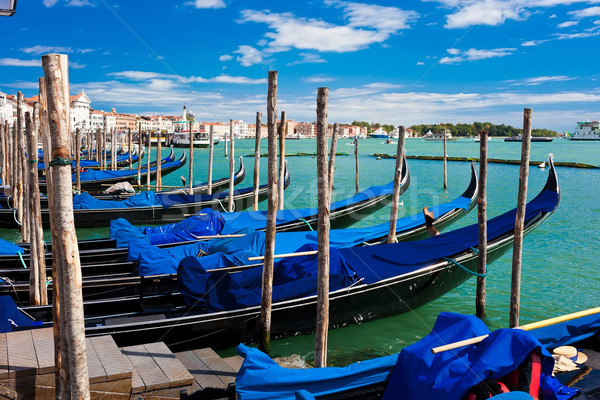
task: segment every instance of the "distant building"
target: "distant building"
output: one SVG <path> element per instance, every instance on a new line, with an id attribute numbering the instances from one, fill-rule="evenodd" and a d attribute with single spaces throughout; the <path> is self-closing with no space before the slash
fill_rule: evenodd
<path id="1" fill-rule="evenodd" d="M 91 127 L 90 114 L 90 107 L 91 101 L 83 89 L 80 94 L 70 96 L 70 128 L 72 132 L 79 128 L 83 131 L 88 129 Z"/>
<path id="2" fill-rule="evenodd" d="M 9 124 L 14 124 L 14 114 L 12 102 L 8 97 L 8 95 L 0 91 L 0 124 L 7 120 Z"/>

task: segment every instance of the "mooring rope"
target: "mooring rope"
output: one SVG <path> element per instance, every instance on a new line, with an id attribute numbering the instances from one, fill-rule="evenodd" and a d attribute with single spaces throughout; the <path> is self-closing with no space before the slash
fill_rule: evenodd
<path id="1" fill-rule="evenodd" d="M 467 272 L 477 277 L 486 277 L 488 274 L 488 272 L 484 273 L 486 274 L 481 274 L 474 272 L 467 268 L 462 265 L 456 261 L 450 258 L 446 258 L 445 256 L 444 260 L 448 261 L 459 267 L 463 269 Z"/>

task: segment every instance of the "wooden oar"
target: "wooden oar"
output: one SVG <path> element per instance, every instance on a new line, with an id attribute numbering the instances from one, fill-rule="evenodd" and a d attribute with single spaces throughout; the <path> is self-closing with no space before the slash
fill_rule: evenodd
<path id="1" fill-rule="evenodd" d="M 272 256 L 275 258 L 285 258 L 292 257 L 309 255 L 313 255 L 317 254 L 317 251 L 304 251 L 306 252 L 301 252 L 291 253 L 276 255 Z M 250 261 L 263 260 L 265 256 L 259 256 L 255 257 L 249 257 L 248 260 Z"/>
<path id="2" fill-rule="evenodd" d="M 569 314 L 540 321 L 513 328 L 516 329 L 520 329 L 528 331 L 575 319 L 582 317 L 600 313 L 600 307 L 594 308 Z M 484 335 L 460 341 L 437 347 L 431 349 L 431 352 L 434 354 L 462 347 L 480 342 L 490 335 Z"/>

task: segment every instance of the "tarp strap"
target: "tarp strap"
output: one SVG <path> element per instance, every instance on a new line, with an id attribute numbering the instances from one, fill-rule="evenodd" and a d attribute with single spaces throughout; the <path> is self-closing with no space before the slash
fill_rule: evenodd
<path id="1" fill-rule="evenodd" d="M 223 212 L 227 212 L 227 210 L 223 205 L 219 199 L 217 199 L 217 200 L 223 211 Z"/>
<path id="2" fill-rule="evenodd" d="M 459 267 L 473 275 L 477 277 L 486 277 L 488 274 L 488 272 L 481 274 L 474 272 L 467 268 L 462 265 L 456 261 L 450 258 L 446 258 L 446 257 L 443 259 Z"/>
<path id="3" fill-rule="evenodd" d="M 314 230 L 310 224 L 306 219 L 299 218 L 299 220 L 305 222 L 308 226 L 311 231 L 315 231 Z"/>
<path id="4" fill-rule="evenodd" d="M 25 263 L 21 253 L 19 252 L 17 252 L 17 253 L 24 268 L 27 269 L 27 267 Z"/>
<path id="5" fill-rule="evenodd" d="M 13 208 L 13 217 L 16 223 L 20 226 L 23 224 L 19 221 L 18 220 L 16 214 L 18 210 L 17 208 Z"/>

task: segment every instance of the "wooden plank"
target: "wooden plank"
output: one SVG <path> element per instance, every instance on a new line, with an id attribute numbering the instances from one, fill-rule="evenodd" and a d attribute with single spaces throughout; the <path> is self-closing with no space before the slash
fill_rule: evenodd
<path id="1" fill-rule="evenodd" d="M 231 383 L 235 382 L 236 372 L 213 350 L 209 348 L 204 349 L 199 349 L 193 351 L 207 366 L 226 386 Z"/>
<path id="2" fill-rule="evenodd" d="M 164 342 L 158 342 L 154 343 L 150 343 L 145 345 L 146 350 L 150 353 L 169 381 L 169 388 L 191 385 L 193 381 L 193 377 L 188 371 L 168 348 Z"/>
<path id="3" fill-rule="evenodd" d="M 241 368 L 244 359 L 240 356 L 239 355 L 235 356 L 224 358 L 224 360 L 237 374 Z"/>
<path id="4" fill-rule="evenodd" d="M 4 334 L 0 334 L 0 379 L 7 379 L 9 375 L 8 355 L 7 348 L 7 343 L 6 334 L 2 333 Z"/>
<path id="5" fill-rule="evenodd" d="M 122 348 L 123 353 L 128 357 L 135 370 L 140 376 L 144 383 L 146 392 L 154 390 L 169 388 L 169 382 L 167 377 L 151 355 L 147 350 L 144 345 L 133 346 Z"/>
<path id="6" fill-rule="evenodd" d="M 11 332 L 6 334 L 7 340 L 8 355 L 9 377 L 35 375 L 37 371 L 38 366 L 32 337 L 31 330 L 25 331 Z"/>
<path id="7" fill-rule="evenodd" d="M 86 346 L 87 362 L 89 379 L 91 384 L 93 384 L 107 381 L 107 374 L 104 368 L 94 347 L 93 341 L 89 337 L 86 340 Z"/>
<path id="8" fill-rule="evenodd" d="M 131 378 L 132 374 L 132 368 L 130 363 L 117 346 L 111 336 L 99 336 L 90 338 L 93 346 L 104 369 L 105 369 L 108 381 Z"/>
<path id="9" fill-rule="evenodd" d="M 194 378 L 195 385 L 193 386 L 193 390 L 197 390 L 196 385 L 203 389 L 210 388 L 225 389 L 226 387 L 225 383 L 218 377 L 214 375 L 210 368 L 192 351 L 187 351 L 174 354 L 178 359 L 187 369 L 191 373 Z"/>
<path id="10" fill-rule="evenodd" d="M 54 337 L 52 328 L 45 328 L 43 329 L 35 329 L 31 330 L 36 355 L 38 364 L 38 374 L 52 373 L 55 371 L 54 348 Z"/>

